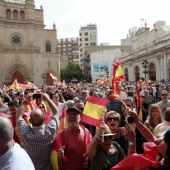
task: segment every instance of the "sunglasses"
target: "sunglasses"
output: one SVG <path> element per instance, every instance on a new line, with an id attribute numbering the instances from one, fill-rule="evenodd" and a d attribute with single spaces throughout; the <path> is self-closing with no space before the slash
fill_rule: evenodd
<path id="1" fill-rule="evenodd" d="M 112 118 L 107 118 L 106 121 L 110 122 L 114 120 L 115 121 L 119 121 L 119 118 L 118 117 L 114 117 Z"/>
<path id="2" fill-rule="evenodd" d="M 161 94 L 161 96 L 167 96 L 167 94 Z"/>
<path id="3" fill-rule="evenodd" d="M 104 140 L 110 139 L 109 140 L 113 139 L 113 135 L 109 135 L 111 136 L 104 136 Z M 102 137 L 101 136 L 101 138 L 102 138 Z"/>
<path id="4" fill-rule="evenodd" d="M 52 98 L 60 98 L 56 96 L 55 96 Z"/>

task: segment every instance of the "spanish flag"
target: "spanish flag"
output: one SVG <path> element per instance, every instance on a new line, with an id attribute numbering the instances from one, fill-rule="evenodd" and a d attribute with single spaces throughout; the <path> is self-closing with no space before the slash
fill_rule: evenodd
<path id="1" fill-rule="evenodd" d="M 81 120 L 86 123 L 96 126 L 98 126 L 100 124 L 102 115 L 104 112 L 106 108 L 107 100 L 108 102 L 107 98 L 105 98 L 101 99 L 90 96 L 87 101 L 82 115 Z"/>
<path id="2" fill-rule="evenodd" d="M 102 85 L 107 82 L 107 79 L 105 78 L 102 80 L 98 80 L 97 82 L 100 86 L 104 86 Z"/>
<path id="3" fill-rule="evenodd" d="M 60 123 L 58 131 L 58 133 L 66 127 L 66 105 L 65 102 L 62 110 L 62 113 Z"/>
<path id="4" fill-rule="evenodd" d="M 49 73 L 52 79 L 56 81 L 58 80 L 57 76 L 56 78 L 52 73 Z"/>
<path id="5" fill-rule="evenodd" d="M 140 120 L 141 118 L 141 121 L 143 116 L 142 109 L 140 107 L 140 95 L 139 90 L 137 85 L 137 81 L 135 85 L 136 85 L 136 104 L 138 108 L 138 116 Z"/>
<path id="6" fill-rule="evenodd" d="M 115 96 L 116 94 L 116 98 L 120 98 L 120 85 L 122 80 L 126 78 L 125 77 L 123 73 L 122 67 L 120 66 L 122 62 L 118 60 L 116 61 L 115 61 L 113 69 L 113 75 L 111 79 L 110 80 L 110 84 L 112 88 L 112 92 Z"/>

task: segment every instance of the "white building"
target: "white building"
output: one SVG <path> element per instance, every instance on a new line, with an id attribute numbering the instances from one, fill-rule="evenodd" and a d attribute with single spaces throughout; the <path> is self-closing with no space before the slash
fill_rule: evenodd
<path id="1" fill-rule="evenodd" d="M 148 65 L 147 70 L 146 79 L 155 80 L 170 79 L 170 26 L 165 25 L 165 21 L 158 21 L 153 25 L 153 29 L 148 28 L 146 24 L 145 23 L 145 27 L 138 29 L 135 35 L 132 39 L 132 48 L 130 53 L 128 54 L 122 55 L 115 59 L 118 59 L 122 61 L 123 61 L 123 66 L 124 72 L 127 78 L 127 80 L 131 81 L 135 81 L 142 77 L 145 77 L 145 74 L 143 73 L 144 69 L 142 66 L 142 62 L 146 60 L 148 61 Z"/>

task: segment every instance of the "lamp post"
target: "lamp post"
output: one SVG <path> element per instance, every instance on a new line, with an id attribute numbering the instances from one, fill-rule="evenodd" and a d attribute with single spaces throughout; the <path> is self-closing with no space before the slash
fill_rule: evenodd
<path id="1" fill-rule="evenodd" d="M 109 72 L 107 67 L 106 70 L 106 74 L 107 82 L 109 77 Z"/>
<path id="2" fill-rule="evenodd" d="M 145 74 L 145 79 L 146 81 L 146 76 L 147 72 L 146 68 L 148 67 L 148 61 L 146 60 L 145 59 L 142 63 L 142 67 L 145 69 L 143 73 Z"/>
<path id="3" fill-rule="evenodd" d="M 45 84 L 45 80 L 47 76 L 43 73 L 41 76 L 43 80 L 44 86 Z"/>

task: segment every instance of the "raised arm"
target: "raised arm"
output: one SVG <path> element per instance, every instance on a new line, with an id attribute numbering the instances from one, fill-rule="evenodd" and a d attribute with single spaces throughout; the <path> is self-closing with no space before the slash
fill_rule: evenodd
<path id="1" fill-rule="evenodd" d="M 49 97 L 46 93 L 42 93 L 42 100 L 46 101 L 48 104 L 53 113 L 54 116 L 58 116 L 59 117 L 60 116 L 59 111 L 57 107 L 54 103 Z"/>
<path id="2" fill-rule="evenodd" d="M 144 138 L 149 142 L 155 142 L 157 139 L 146 126 L 143 125 L 139 120 L 137 113 L 130 111 L 129 113 L 133 115 L 134 119 L 134 124 L 135 122 L 136 126 Z"/>

